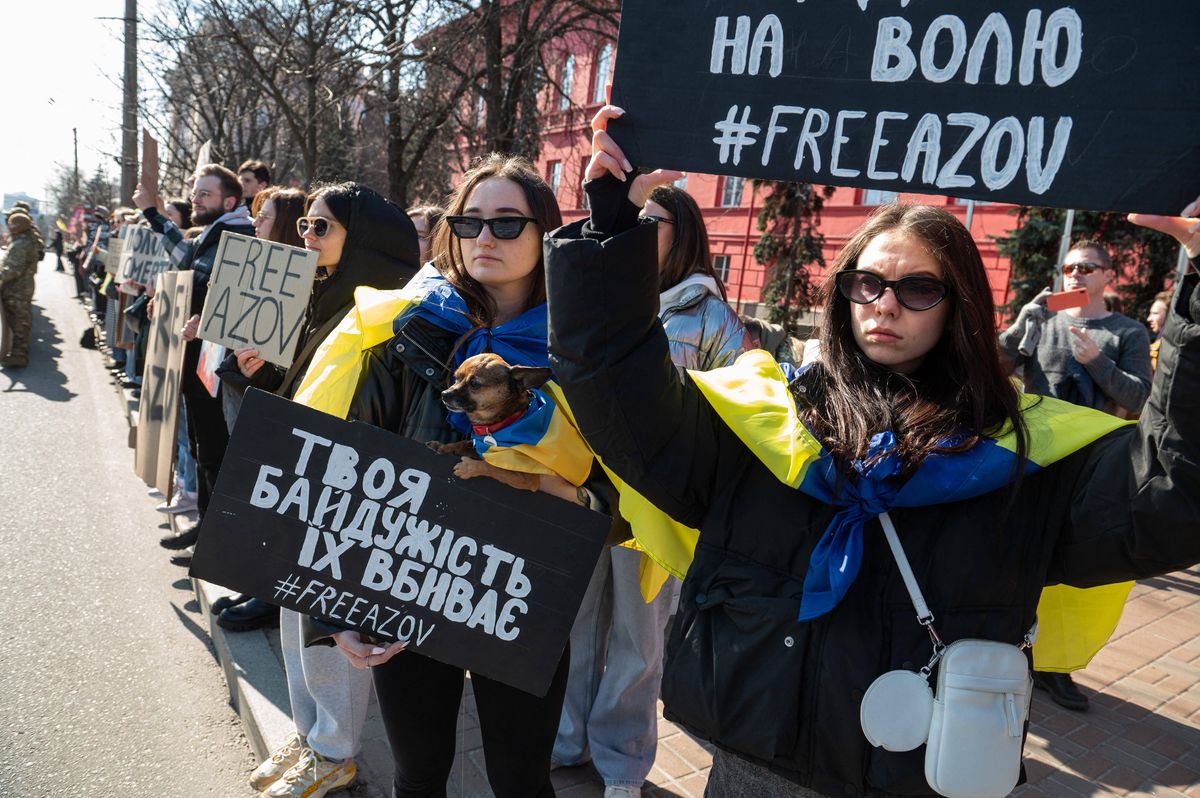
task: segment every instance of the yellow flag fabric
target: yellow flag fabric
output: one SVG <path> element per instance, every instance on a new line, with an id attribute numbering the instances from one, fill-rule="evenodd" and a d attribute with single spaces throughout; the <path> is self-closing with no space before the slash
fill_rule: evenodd
<path id="1" fill-rule="evenodd" d="M 361 286 L 355 290 L 355 305 L 337 327 L 317 348 L 293 400 L 306 406 L 344 419 L 348 412 L 361 373 L 364 351 L 393 337 L 392 323 L 396 316 L 420 297 L 420 293 L 406 289 L 382 290 Z"/>

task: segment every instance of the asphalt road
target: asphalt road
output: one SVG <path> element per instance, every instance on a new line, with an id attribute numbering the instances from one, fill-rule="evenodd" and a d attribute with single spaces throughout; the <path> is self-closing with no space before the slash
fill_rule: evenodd
<path id="1" fill-rule="evenodd" d="M 204 796 L 240 797 L 254 794 L 245 781 L 255 762 L 234 711 L 189 582 L 158 544 L 163 518 L 133 470 L 122 403 L 97 353 L 77 346 L 88 319 L 69 275 L 55 272 L 51 255 L 38 272 L 31 365 L 22 371 L 0 371 L 0 797 L 9 798 L 56 796 L 190 798 Z"/>

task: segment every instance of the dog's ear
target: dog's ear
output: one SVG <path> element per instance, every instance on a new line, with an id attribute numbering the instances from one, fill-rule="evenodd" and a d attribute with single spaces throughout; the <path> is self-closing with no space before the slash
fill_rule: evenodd
<path id="1" fill-rule="evenodd" d="M 512 366 L 510 370 L 510 376 L 521 389 L 528 390 L 540 387 L 552 376 L 551 368 L 539 367 Z"/>

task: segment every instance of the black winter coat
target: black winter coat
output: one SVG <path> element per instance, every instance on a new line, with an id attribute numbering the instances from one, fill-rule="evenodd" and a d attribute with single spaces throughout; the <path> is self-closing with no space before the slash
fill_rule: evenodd
<path id="1" fill-rule="evenodd" d="M 796 621 L 810 556 L 835 509 L 779 482 L 722 422 L 693 385 L 677 377 L 657 315 L 656 233 L 651 227 L 634 227 L 622 184 L 620 210 L 601 196 L 591 198 L 595 221 L 566 226 L 545 240 L 553 366 L 585 437 L 611 469 L 674 518 L 701 531 L 670 636 L 662 689 L 667 717 L 723 748 L 829 796 L 934 795 L 923 776 L 924 747 L 903 754 L 870 747 L 859 727 L 859 705 L 865 688 L 885 670 L 922 667 L 930 656 L 930 641 L 915 614 L 877 521 L 868 524 L 861 572 L 836 609 L 811 623 Z M 1170 572 L 1200 561 L 1200 321 L 1200 298 L 1194 274 L 1183 283 L 1167 322 L 1153 391 L 1138 426 L 1123 428 L 1023 480 L 1007 517 L 1008 490 L 970 500 L 891 512 L 943 639 L 980 638 L 1017 643 L 1033 622 L 1042 586 L 1060 583 L 1087 587 Z M 620 233 L 609 239 L 592 228 Z"/>

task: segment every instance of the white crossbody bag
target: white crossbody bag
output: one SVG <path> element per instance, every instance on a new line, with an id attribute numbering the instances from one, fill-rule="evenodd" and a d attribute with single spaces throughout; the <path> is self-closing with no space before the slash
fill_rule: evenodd
<path id="1" fill-rule="evenodd" d="M 1012 792 L 1019 778 L 1024 729 L 1032 693 L 1032 682 L 1024 649 L 1031 647 L 1036 636 L 1036 622 L 1019 647 L 995 641 L 963 639 L 945 646 L 933 626 L 934 618 L 923 597 L 889 515 L 885 512 L 878 516 L 920 622 L 927 630 L 933 645 L 933 656 L 921 671 L 895 670 L 878 677 L 866 691 L 860 709 L 860 721 L 865 736 L 872 745 L 891 751 L 908 751 L 926 743 L 925 774 L 930 787 L 945 798 L 1001 798 Z M 928 681 L 935 665 L 939 666 L 935 694 Z"/>

